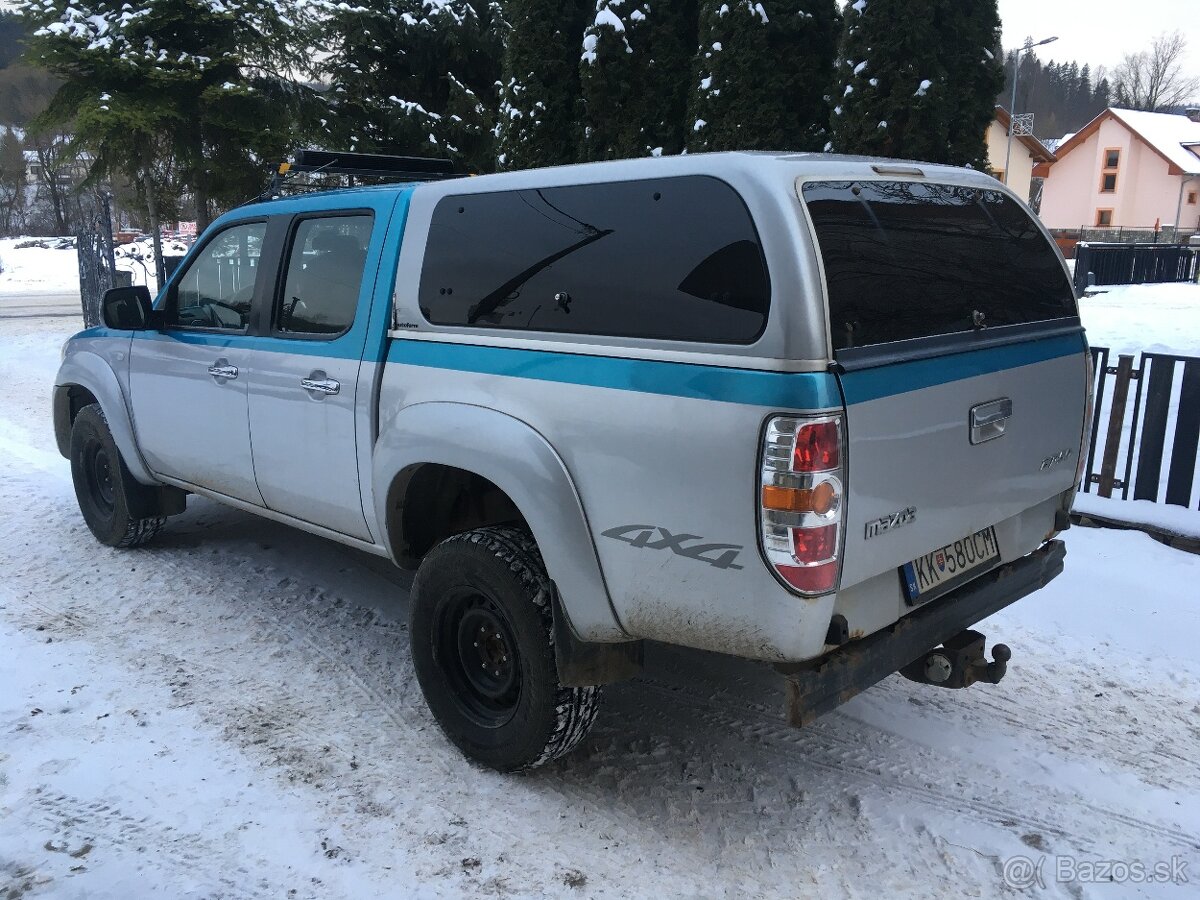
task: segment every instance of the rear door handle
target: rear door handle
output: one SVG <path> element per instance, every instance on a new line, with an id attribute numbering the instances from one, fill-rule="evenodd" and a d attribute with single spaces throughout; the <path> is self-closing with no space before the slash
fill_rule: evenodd
<path id="1" fill-rule="evenodd" d="M 329 395 L 335 395 L 339 393 L 340 389 L 340 383 L 335 380 L 327 378 L 302 378 L 300 383 L 303 388 L 308 391 Z"/>
<path id="2" fill-rule="evenodd" d="M 218 360 L 216 364 L 208 367 L 208 372 L 213 378 L 231 380 L 237 378 L 239 371 L 237 367 L 229 364 L 223 360 Z"/>

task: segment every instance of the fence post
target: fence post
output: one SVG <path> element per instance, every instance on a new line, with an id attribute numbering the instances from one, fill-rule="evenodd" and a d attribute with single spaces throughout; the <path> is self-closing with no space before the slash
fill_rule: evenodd
<path id="1" fill-rule="evenodd" d="M 1116 376 L 1115 380 L 1099 481 L 1098 495 L 1105 498 L 1111 498 L 1115 483 L 1115 475 L 1128 394 L 1128 389 L 1132 374 L 1133 356 L 1126 354 L 1120 354 L 1117 368 L 1107 370 Z"/>

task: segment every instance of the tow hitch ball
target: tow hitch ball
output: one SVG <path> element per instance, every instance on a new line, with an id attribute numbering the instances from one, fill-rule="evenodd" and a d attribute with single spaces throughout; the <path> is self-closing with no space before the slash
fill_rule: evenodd
<path id="1" fill-rule="evenodd" d="M 915 682 L 948 688 L 965 688 L 978 681 L 995 684 L 1000 682 L 1006 673 L 1006 665 L 1011 657 L 1011 650 L 1005 644 L 995 644 L 992 651 L 994 661 L 988 662 L 985 656 L 985 636 L 975 631 L 967 630 L 944 642 L 942 646 L 929 651 L 900 670 L 903 676 Z"/>

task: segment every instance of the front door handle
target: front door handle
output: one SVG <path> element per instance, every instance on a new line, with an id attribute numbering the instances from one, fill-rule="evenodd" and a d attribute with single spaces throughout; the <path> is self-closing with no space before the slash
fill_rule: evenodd
<path id="1" fill-rule="evenodd" d="M 229 364 L 225 359 L 220 359 L 213 365 L 208 367 L 208 374 L 218 380 L 222 379 L 231 380 L 237 378 L 239 371 L 237 367 Z"/>
<path id="2" fill-rule="evenodd" d="M 339 393 L 340 389 L 340 383 L 335 380 L 327 378 L 302 378 L 300 383 L 303 389 L 312 392 L 328 395 L 335 395 Z"/>

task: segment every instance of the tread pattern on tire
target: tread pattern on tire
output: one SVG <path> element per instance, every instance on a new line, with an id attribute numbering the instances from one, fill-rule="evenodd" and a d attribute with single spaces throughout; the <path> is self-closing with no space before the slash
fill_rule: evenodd
<path id="1" fill-rule="evenodd" d="M 120 549 L 129 549 L 139 547 L 149 542 L 156 536 L 167 519 L 163 515 L 138 519 L 131 519 L 128 523 L 124 534 L 114 547 Z M 107 421 L 107 417 L 102 407 L 98 404 L 91 404 L 95 409 L 104 425 L 111 432 Z"/>
<path id="2" fill-rule="evenodd" d="M 552 591 L 541 554 L 531 534 L 520 528 L 509 526 L 490 526 L 452 536 L 446 542 L 471 543 L 490 553 L 503 562 L 528 589 L 543 624 L 546 638 L 553 651 L 554 641 Z M 591 729 L 598 712 L 602 693 L 600 686 L 570 687 L 557 685 L 555 700 L 555 723 L 549 739 L 538 758 L 518 771 L 531 770 L 571 752 Z"/>

